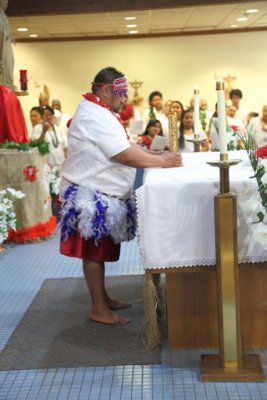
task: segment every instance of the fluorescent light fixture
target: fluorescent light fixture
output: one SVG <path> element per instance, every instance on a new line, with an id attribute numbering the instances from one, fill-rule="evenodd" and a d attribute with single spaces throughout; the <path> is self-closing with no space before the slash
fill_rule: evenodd
<path id="1" fill-rule="evenodd" d="M 247 21 L 249 19 L 246 17 L 239 17 L 235 19 L 238 21 L 241 22 Z"/>
<path id="2" fill-rule="evenodd" d="M 131 34 L 136 34 L 139 32 L 136 30 L 132 30 L 127 33 Z"/>
<path id="3" fill-rule="evenodd" d="M 129 24 L 125 26 L 127 26 L 127 28 L 136 28 L 137 26 L 137 24 Z"/>
<path id="4" fill-rule="evenodd" d="M 256 9 L 248 9 L 247 8 L 246 13 L 251 14 L 256 13 L 260 10 Z"/>
<path id="5" fill-rule="evenodd" d="M 20 28 L 18 28 L 17 31 L 22 32 L 27 32 L 28 30 L 28 28 L 22 27 Z"/>
<path id="6" fill-rule="evenodd" d="M 31 34 L 28 36 L 34 38 L 38 37 L 38 34 Z"/>
<path id="7" fill-rule="evenodd" d="M 137 18 L 133 16 L 132 17 L 130 16 L 128 17 L 123 18 L 126 20 L 134 20 Z"/>
<path id="8" fill-rule="evenodd" d="M 239 26 L 237 24 L 234 24 L 230 25 L 230 28 L 237 28 Z"/>

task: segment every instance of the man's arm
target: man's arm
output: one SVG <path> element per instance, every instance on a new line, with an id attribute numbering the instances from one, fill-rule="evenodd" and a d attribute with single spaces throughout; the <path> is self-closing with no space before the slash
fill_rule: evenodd
<path id="1" fill-rule="evenodd" d="M 111 158 L 117 162 L 133 167 L 138 168 L 163 167 L 163 168 L 178 167 L 182 165 L 182 160 L 181 155 L 176 153 L 166 152 L 160 155 L 156 155 L 145 151 L 138 146 L 132 144 L 130 147 Z"/>

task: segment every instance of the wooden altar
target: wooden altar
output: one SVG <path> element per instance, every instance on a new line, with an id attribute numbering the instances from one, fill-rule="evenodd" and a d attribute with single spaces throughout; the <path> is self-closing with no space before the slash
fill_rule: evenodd
<path id="1" fill-rule="evenodd" d="M 170 349 L 218 348 L 218 323 L 216 273 L 215 268 L 208 268 L 194 267 L 189 269 L 184 269 L 186 268 L 165 270 L 161 272 L 166 273 L 166 297 L 167 309 L 168 343 Z M 241 337 L 243 348 L 267 348 L 267 296 L 266 292 L 267 282 L 267 263 L 257 263 L 253 264 L 239 264 L 239 271 L 240 316 L 241 333 Z"/>
<path id="2" fill-rule="evenodd" d="M 161 273 L 166 274 L 166 298 L 169 349 L 219 348 L 217 284 L 216 280 L 213 199 L 218 189 L 218 177 L 210 167 L 211 173 L 204 164 L 208 159 L 214 157 L 212 153 L 202 154 L 186 155 L 184 159 L 185 168 L 164 171 L 159 169 L 147 170 L 143 185 L 137 192 L 140 244 L 142 259 L 147 276 L 155 276 Z M 233 168 L 231 185 L 239 198 L 238 211 L 239 277 L 241 342 L 243 348 L 258 348 L 267 347 L 267 252 L 265 247 L 254 240 L 253 229 L 257 226 L 249 223 L 251 215 L 247 207 L 251 197 L 257 190 L 256 181 L 249 178 L 252 174 L 246 161 L 246 155 L 242 153 L 243 165 Z"/>

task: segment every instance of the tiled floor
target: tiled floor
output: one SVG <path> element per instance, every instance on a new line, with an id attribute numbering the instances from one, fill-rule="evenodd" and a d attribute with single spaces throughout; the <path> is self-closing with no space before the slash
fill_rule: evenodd
<path id="1" fill-rule="evenodd" d="M 162 348 L 162 365 L 148 365 L 78 368 L 67 368 L 40 370 L 0 371 L 0 400 L 77 400 L 170 400 L 174 399 L 181 400 L 267 400 L 267 380 L 263 383 L 202 383 L 199 379 L 199 363 L 201 351 L 185 351 L 169 352 L 165 343 Z M 0 350 L 2 350 L 46 278 L 77 277 L 82 276 L 80 261 L 61 256 L 58 252 L 58 238 L 56 234 L 53 239 L 39 244 L 19 245 L 9 245 L 6 253 L 0 255 Z M 107 275 L 143 274 L 136 241 L 123 245 L 120 261 L 115 264 L 107 264 Z M 267 350 L 256 351 L 261 354 L 266 376 L 267 376 Z M 175 357 L 175 367 L 170 366 Z"/>

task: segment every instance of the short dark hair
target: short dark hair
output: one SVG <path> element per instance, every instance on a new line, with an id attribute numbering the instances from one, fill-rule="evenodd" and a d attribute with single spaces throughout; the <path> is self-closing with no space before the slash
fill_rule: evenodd
<path id="1" fill-rule="evenodd" d="M 43 106 L 42 108 L 43 112 L 46 110 L 50 111 L 54 116 L 55 112 L 53 108 L 49 106 Z"/>
<path id="2" fill-rule="evenodd" d="M 106 67 L 98 72 L 94 79 L 92 83 L 92 91 L 94 94 L 96 90 L 97 91 L 101 85 L 97 85 L 97 83 L 102 84 L 112 84 L 115 79 L 119 78 L 124 77 L 124 74 L 113 67 Z"/>
<path id="3" fill-rule="evenodd" d="M 31 108 L 30 112 L 35 111 L 41 115 L 42 117 L 43 113 L 43 108 L 41 107 L 35 106 Z"/>
<path id="4" fill-rule="evenodd" d="M 150 105 L 152 100 L 155 96 L 158 96 L 162 99 L 163 96 L 161 92 L 157 91 L 152 91 L 154 92 L 151 92 L 148 99 Z"/>
<path id="5" fill-rule="evenodd" d="M 237 89 L 232 89 L 229 94 L 230 99 L 234 96 L 236 96 L 240 98 L 241 100 L 243 96 L 243 95 L 241 90 Z"/>

